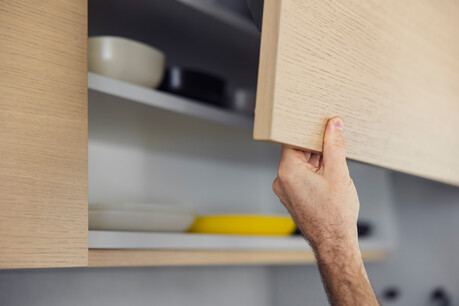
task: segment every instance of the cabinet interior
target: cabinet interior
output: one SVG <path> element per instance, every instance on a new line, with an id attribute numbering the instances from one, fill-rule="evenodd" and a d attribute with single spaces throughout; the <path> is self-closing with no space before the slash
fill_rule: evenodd
<path id="1" fill-rule="evenodd" d="M 271 190 L 280 154 L 280 147 L 272 144 L 253 141 L 251 128 L 242 128 L 188 115 L 107 94 L 97 94 L 97 90 L 91 90 L 89 96 L 89 203 L 108 203 L 133 202 L 177 204 L 193 208 L 200 214 L 286 214 L 285 210 Z M 89 36 L 104 35 L 116 35 L 144 42 L 164 51 L 167 58 L 167 65 L 175 64 L 208 71 L 227 79 L 229 86 L 256 88 L 260 35 L 248 19 L 203 0 L 139 1 L 93 1 L 89 0 Z M 374 226 L 374 233 L 369 240 L 374 241 L 372 248 L 386 251 L 393 243 L 393 232 L 389 171 L 356 163 L 350 163 L 351 173 L 356 183 L 361 201 L 361 219 L 372 222 Z M 90 248 L 103 248 L 92 241 L 90 232 Z M 94 258 L 101 262 L 100 253 L 94 253 Z M 115 241 L 109 248 L 118 248 Z M 263 263 L 276 262 L 265 258 Z M 123 261 L 127 260 L 124 254 L 119 257 Z M 203 264 L 204 260 L 198 260 L 196 264 Z"/>

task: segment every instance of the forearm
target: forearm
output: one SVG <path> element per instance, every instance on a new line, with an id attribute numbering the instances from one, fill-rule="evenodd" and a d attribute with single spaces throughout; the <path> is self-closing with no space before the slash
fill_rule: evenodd
<path id="1" fill-rule="evenodd" d="M 331 305 L 336 306 L 358 305 L 373 306 L 379 305 L 371 286 L 366 273 L 358 244 L 357 236 L 344 239 L 341 237 L 337 239 L 326 240 L 317 245 L 313 246 L 315 251 L 319 268 Z"/>

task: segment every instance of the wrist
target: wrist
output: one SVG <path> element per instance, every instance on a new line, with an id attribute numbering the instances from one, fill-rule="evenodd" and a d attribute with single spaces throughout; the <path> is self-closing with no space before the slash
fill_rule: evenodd
<path id="1" fill-rule="evenodd" d="M 360 255 L 360 251 L 358 241 L 357 227 L 350 227 L 346 229 L 341 228 L 339 229 L 334 229 L 322 230 L 315 232 L 311 232 L 306 235 L 306 237 L 314 251 L 317 255 L 324 256 L 331 254 L 353 253 L 358 252 Z"/>
<path id="2" fill-rule="evenodd" d="M 310 243 L 316 255 L 317 261 L 326 264 L 328 263 L 335 264 L 339 262 L 353 262 L 361 260 L 361 255 L 359 246 L 358 241 L 357 235 L 343 235 L 338 238 L 328 239 L 324 239 L 319 242 L 315 243 L 316 244 Z"/>

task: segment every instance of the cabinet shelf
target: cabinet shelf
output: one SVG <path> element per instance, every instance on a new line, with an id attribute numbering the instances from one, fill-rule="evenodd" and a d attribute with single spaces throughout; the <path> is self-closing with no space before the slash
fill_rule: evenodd
<path id="1" fill-rule="evenodd" d="M 113 232 L 109 231 L 89 231 L 89 265 L 94 267 L 101 266 L 155 266 L 178 265 L 220 265 L 243 264 L 305 264 L 314 262 L 314 253 L 302 237 L 269 237 L 214 235 L 170 233 Z M 360 243 L 364 260 L 380 260 L 384 259 L 388 248 L 383 242 L 377 241 L 365 240 Z"/>
<path id="2" fill-rule="evenodd" d="M 250 129 L 253 127 L 253 118 L 247 115 L 240 114 L 229 110 L 209 105 L 193 100 L 126 82 L 107 77 L 93 73 L 88 73 L 88 77 L 89 101 L 98 99 L 111 100 L 121 100 L 144 104 L 161 109 L 221 124 L 239 128 Z"/>
<path id="3" fill-rule="evenodd" d="M 194 266 L 217 265 L 284 265 L 311 264 L 315 262 L 314 254 L 312 250 L 250 251 L 246 250 L 238 251 L 226 250 L 222 251 L 216 250 L 130 250 L 108 249 L 89 249 L 89 267 L 112 267 L 143 266 Z M 380 250 L 362 250 L 362 256 L 365 261 L 377 261 L 385 259 L 387 252 Z"/>

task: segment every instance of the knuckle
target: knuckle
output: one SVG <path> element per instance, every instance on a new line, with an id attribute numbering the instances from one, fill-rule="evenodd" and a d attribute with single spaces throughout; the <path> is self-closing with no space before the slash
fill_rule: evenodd
<path id="1" fill-rule="evenodd" d="M 287 184 L 292 181 L 295 175 L 295 169 L 293 169 L 290 167 L 284 167 L 280 166 L 278 169 L 277 173 L 277 177 L 279 181 L 283 183 L 287 183 Z"/>
<path id="2" fill-rule="evenodd" d="M 286 168 L 281 166 L 278 168 L 277 175 L 277 179 L 281 180 L 285 180 L 289 175 L 288 171 L 285 169 Z"/>

